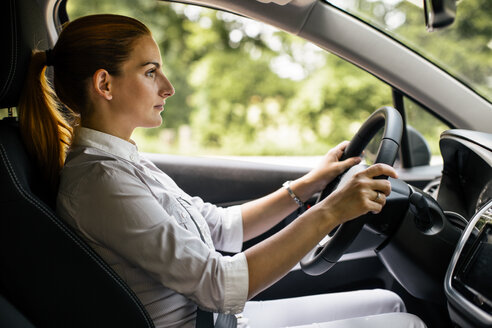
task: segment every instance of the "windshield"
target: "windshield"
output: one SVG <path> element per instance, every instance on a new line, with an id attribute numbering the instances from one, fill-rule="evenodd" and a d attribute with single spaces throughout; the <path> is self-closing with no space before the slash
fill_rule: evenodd
<path id="1" fill-rule="evenodd" d="M 431 61 L 467 85 L 490 102 L 492 102 L 492 0 L 462 0 L 457 3 L 457 13 L 455 21 L 451 26 L 442 30 L 427 31 L 425 27 L 423 4 L 423 0 L 324 0 L 383 31 Z"/>

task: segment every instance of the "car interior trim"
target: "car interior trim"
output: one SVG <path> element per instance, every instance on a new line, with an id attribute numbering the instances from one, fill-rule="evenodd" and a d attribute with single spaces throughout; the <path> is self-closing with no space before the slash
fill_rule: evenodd
<path id="1" fill-rule="evenodd" d="M 492 200 L 490 200 L 484 207 L 473 216 L 457 245 L 456 250 L 452 258 L 448 269 L 446 273 L 444 286 L 445 292 L 449 300 L 454 303 L 454 305 L 471 317 L 479 320 L 481 324 L 491 327 L 492 323 L 492 315 L 483 311 L 467 299 L 458 291 L 454 288 L 452 282 L 454 278 L 458 261 L 468 240 L 476 228 L 477 223 L 481 220 L 483 220 L 483 215 L 488 212 L 492 212 Z M 488 224 L 492 223 L 492 222 L 489 218 Z"/>

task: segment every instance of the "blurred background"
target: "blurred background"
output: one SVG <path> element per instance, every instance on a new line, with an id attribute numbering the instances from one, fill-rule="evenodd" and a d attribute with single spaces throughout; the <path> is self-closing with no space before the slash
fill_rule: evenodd
<path id="1" fill-rule="evenodd" d="M 319 156 L 341 141 L 350 139 L 364 120 L 376 109 L 385 105 L 392 105 L 391 88 L 370 74 L 309 43 L 269 26 L 227 13 L 192 6 L 147 0 L 120 0 L 116 8 L 113 1 L 97 0 L 69 0 L 67 8 L 70 19 L 93 13 L 116 13 L 134 17 L 144 22 L 152 31 L 162 53 L 165 73 L 176 89 L 175 95 L 167 101 L 162 126 L 154 129 L 139 129 L 134 136 L 141 151 L 189 155 L 277 156 Z M 474 75 L 473 87 L 485 97 L 492 98 L 492 55 L 492 22 L 484 11 L 492 11 L 490 0 L 462 0 L 458 6 L 458 21 L 448 30 L 426 33 L 422 4 L 400 0 L 341 0 L 330 2 L 362 18 L 386 32 L 397 37 L 407 45 L 466 82 L 467 76 Z M 438 140 L 440 132 L 448 128 L 445 123 L 429 114 L 409 98 L 405 98 L 410 124 L 425 136 L 434 155 L 439 155 Z M 473 51 L 474 47 L 488 47 L 487 51 Z M 467 56 L 467 61 L 460 61 L 461 56 Z"/>

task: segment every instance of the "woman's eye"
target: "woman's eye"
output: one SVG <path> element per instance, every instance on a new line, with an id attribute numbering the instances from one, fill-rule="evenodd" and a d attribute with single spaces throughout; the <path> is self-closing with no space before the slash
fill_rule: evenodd
<path id="1" fill-rule="evenodd" d="M 153 78 L 155 75 L 155 69 L 153 69 L 151 70 L 146 72 L 146 76 L 151 77 Z"/>

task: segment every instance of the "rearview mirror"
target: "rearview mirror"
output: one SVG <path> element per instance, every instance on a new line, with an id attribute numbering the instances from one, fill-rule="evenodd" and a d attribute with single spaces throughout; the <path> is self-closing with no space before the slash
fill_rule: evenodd
<path id="1" fill-rule="evenodd" d="M 453 23 L 456 15 L 456 0 L 423 0 L 424 2 L 425 23 L 428 31 L 432 31 L 436 29 L 447 27 Z"/>

